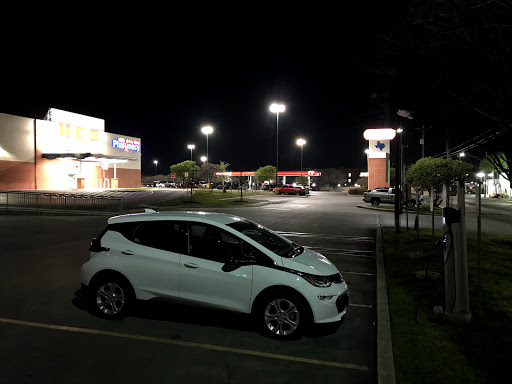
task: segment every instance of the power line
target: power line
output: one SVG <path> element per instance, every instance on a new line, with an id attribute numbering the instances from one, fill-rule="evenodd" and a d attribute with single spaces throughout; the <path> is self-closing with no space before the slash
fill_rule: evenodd
<path id="1" fill-rule="evenodd" d="M 498 131 L 494 128 L 492 128 L 470 139 L 463 143 L 456 146 L 452 149 L 451 153 L 456 155 L 460 153 L 477 147 L 489 141 L 494 139 L 505 132 L 502 130 Z M 444 152 L 434 156 L 432 156 L 433 158 L 444 157 L 446 156 L 447 152 Z M 492 134 L 488 135 L 488 133 L 494 131 Z"/>

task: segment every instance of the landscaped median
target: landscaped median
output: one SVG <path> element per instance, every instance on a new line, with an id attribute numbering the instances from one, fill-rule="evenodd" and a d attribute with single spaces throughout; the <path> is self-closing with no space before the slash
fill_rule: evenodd
<path id="1" fill-rule="evenodd" d="M 404 231 L 397 235 L 393 228 L 383 228 L 382 232 L 395 370 L 397 383 L 501 383 L 509 374 L 509 366 L 512 361 L 512 281 L 510 277 L 512 269 L 512 238 L 500 235 L 482 234 L 481 243 L 481 301 L 478 294 L 478 263 L 477 240 L 475 233 L 467 233 L 470 309 L 472 313 L 472 323 L 466 326 L 458 326 L 444 322 L 436 322 L 433 317 L 433 307 L 444 304 L 443 241 L 434 244 L 443 237 L 443 231 L 436 231 L 433 238 L 430 229 L 420 230 L 419 240 L 416 231 Z M 440 273 L 440 278 L 428 281 L 418 279 L 417 274 L 427 271 Z"/>
<path id="2" fill-rule="evenodd" d="M 174 198 L 169 200 L 151 203 L 151 205 L 162 209 L 166 207 L 179 207 L 198 208 L 203 207 L 214 208 L 229 207 L 254 204 L 260 202 L 253 197 L 264 196 L 269 196 L 271 192 L 244 190 L 242 196 L 240 194 L 240 190 L 229 190 L 225 192 L 215 189 L 196 189 L 192 195 L 190 193 L 186 196 Z"/>

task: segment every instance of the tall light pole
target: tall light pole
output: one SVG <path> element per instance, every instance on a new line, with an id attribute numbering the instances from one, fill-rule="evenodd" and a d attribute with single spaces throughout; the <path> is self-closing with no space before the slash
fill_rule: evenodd
<path id="1" fill-rule="evenodd" d="M 191 161 L 193 157 L 192 156 L 193 149 L 195 149 L 195 145 L 191 144 L 190 143 L 187 147 L 189 150 L 190 148 L 191 157 Z"/>
<path id="2" fill-rule="evenodd" d="M 158 174 L 157 169 L 158 164 L 158 160 L 154 160 L 155 167 L 155 171 L 156 173 L 154 174 Z"/>
<path id="3" fill-rule="evenodd" d="M 282 104 L 272 103 L 269 109 L 272 113 L 276 113 L 276 178 L 275 182 L 277 188 L 278 184 L 278 147 L 279 149 L 278 142 L 278 135 L 279 117 L 279 113 L 281 113 L 285 111 L 285 106 Z"/>
<path id="4" fill-rule="evenodd" d="M 207 148 L 207 152 L 206 156 L 208 160 L 209 157 L 208 148 L 208 135 L 212 133 L 213 132 L 213 128 L 210 126 L 206 126 L 201 128 L 202 133 L 206 135 Z"/>
<path id="5" fill-rule="evenodd" d="M 301 148 L 301 169 L 301 174 L 300 174 L 302 177 L 303 161 L 303 147 L 306 143 L 306 140 L 299 138 L 296 142 Z"/>

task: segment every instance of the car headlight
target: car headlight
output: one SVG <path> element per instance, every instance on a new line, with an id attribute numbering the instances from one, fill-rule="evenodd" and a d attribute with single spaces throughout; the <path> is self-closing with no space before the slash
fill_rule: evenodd
<path id="1" fill-rule="evenodd" d="M 330 279 L 326 276 L 321 276 L 304 273 L 299 274 L 308 282 L 313 285 L 317 287 L 330 287 L 332 283 Z"/>

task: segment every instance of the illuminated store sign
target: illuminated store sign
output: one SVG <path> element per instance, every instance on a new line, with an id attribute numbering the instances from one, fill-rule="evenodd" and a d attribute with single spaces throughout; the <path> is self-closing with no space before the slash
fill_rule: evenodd
<path id="1" fill-rule="evenodd" d="M 69 124 L 45 120 L 36 120 L 37 147 L 44 153 L 90 153 L 103 154 L 106 141 L 105 132 L 97 129 Z"/>
<path id="2" fill-rule="evenodd" d="M 61 110 L 54 108 L 50 108 L 47 113 L 45 120 L 64 123 L 75 126 L 83 127 L 87 127 L 94 130 L 105 131 L 105 123 L 103 119 L 93 117 L 84 115 Z"/>
<path id="3" fill-rule="evenodd" d="M 114 139 L 112 142 L 112 147 L 114 148 L 121 149 L 126 152 L 131 151 L 136 152 L 140 152 L 140 141 L 132 139 L 118 138 L 119 139 Z"/>

